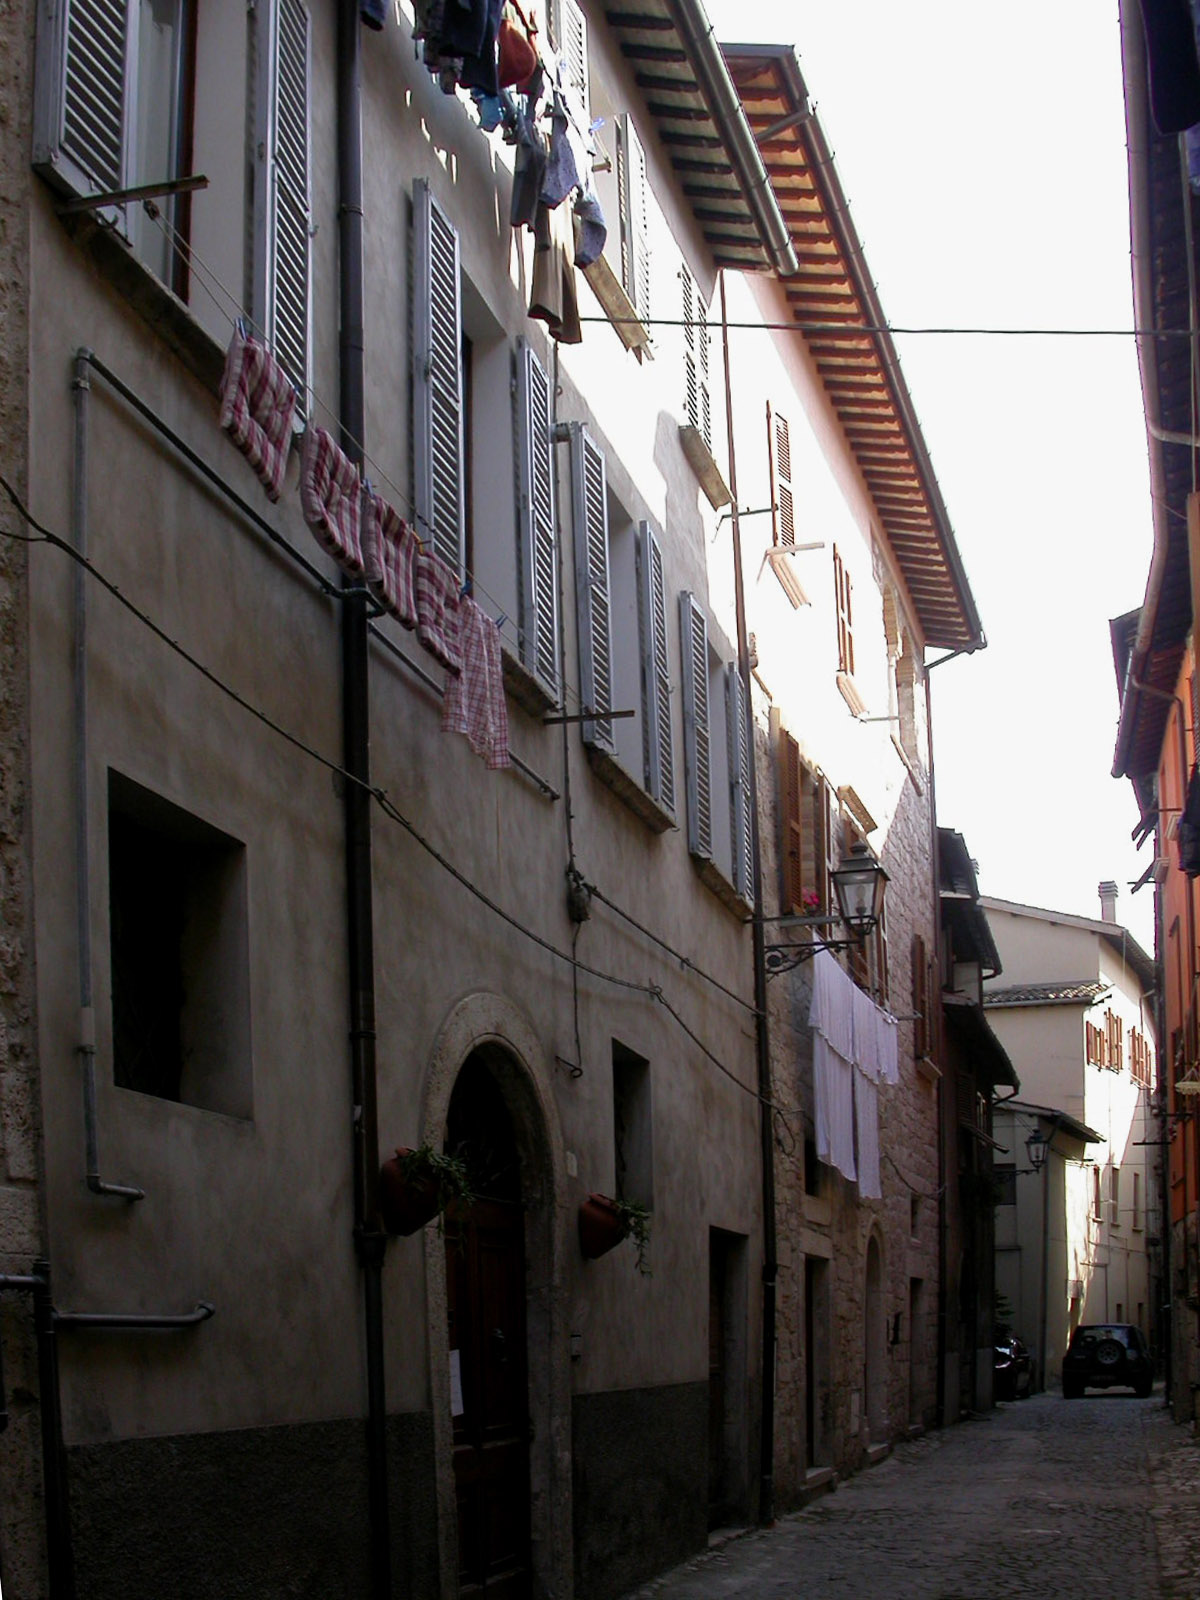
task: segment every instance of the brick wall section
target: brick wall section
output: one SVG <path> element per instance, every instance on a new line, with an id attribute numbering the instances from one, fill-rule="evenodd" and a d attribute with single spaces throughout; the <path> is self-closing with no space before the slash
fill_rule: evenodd
<path id="1" fill-rule="evenodd" d="M 27 546 L 0 536 L 0 1272 L 26 1273 L 43 1248 L 39 1202 L 40 1104 L 34 1053 L 32 952 L 28 817 Z M 31 125 L 34 9 L 26 0 L 0 0 L 0 470 L 22 495 L 27 487 L 27 446 L 29 319 L 29 213 L 32 181 L 27 133 Z M 0 1575 L 6 1600 L 25 1600 L 45 1593 L 40 1424 L 30 1302 L 27 1295 L 10 1293 L 0 1296 L 0 1333 L 10 1425 L 0 1436 Z M 7 497 L 0 497 L 0 529 L 23 531 Z"/>
<path id="2" fill-rule="evenodd" d="M 864 1465 L 867 1442 L 867 1397 L 863 1391 L 867 1244 L 874 1233 L 883 1257 L 883 1307 L 890 1337 L 896 1312 L 898 1341 L 885 1345 L 887 1440 L 905 1435 L 913 1419 L 929 1426 L 936 1421 L 938 1250 L 937 1090 L 914 1067 L 912 1020 L 900 1023 L 900 1084 L 880 1090 L 881 1201 L 867 1201 L 832 1169 L 822 1166 L 820 1195 L 805 1195 L 804 1141 L 813 1131 L 812 1051 L 807 1019 L 811 992 L 807 965 L 768 981 L 768 1002 L 775 1106 L 778 1256 L 775 1493 L 779 1513 L 803 1502 L 807 1469 L 829 1464 L 842 1476 Z M 907 780 L 882 856 L 889 875 L 888 918 L 891 1009 L 906 1020 L 912 1015 L 911 945 L 914 933 L 921 933 L 931 953 L 935 948 L 930 788 Z M 810 1252 L 829 1260 L 830 1346 L 820 1428 L 826 1446 L 815 1464 L 806 1459 L 805 1257 Z M 776 767 L 771 743 L 760 726 L 757 752 L 765 913 L 778 912 L 779 834 L 776 816 Z M 910 1324 L 910 1284 L 915 1278 L 922 1283 L 923 1318 L 915 1342 Z M 912 1232 L 914 1194 L 918 1200 L 916 1234 Z"/>

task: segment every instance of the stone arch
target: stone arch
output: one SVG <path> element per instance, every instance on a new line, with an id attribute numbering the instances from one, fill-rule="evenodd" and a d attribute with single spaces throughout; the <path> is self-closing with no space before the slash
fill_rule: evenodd
<path id="1" fill-rule="evenodd" d="M 864 1392 L 868 1437 L 877 1444 L 887 1438 L 887 1321 L 883 1246 L 878 1230 L 873 1227 L 867 1240 L 864 1287 Z"/>
<path id="2" fill-rule="evenodd" d="M 422 1113 L 422 1140 L 439 1148 L 444 1137 L 451 1095 L 459 1073 L 469 1059 L 483 1059 L 504 1097 L 517 1145 L 526 1222 L 526 1314 L 531 1424 L 531 1509 L 535 1588 L 570 1599 L 573 1588 L 570 1383 L 565 1284 L 568 1207 L 564 1143 L 552 1089 L 553 1066 L 529 1018 L 510 999 L 479 991 L 460 999 L 443 1022 L 431 1053 Z M 431 1228 L 425 1234 L 429 1361 L 435 1447 L 441 1600 L 457 1600 L 458 1559 L 447 1333 L 446 1267 L 442 1238 Z"/>

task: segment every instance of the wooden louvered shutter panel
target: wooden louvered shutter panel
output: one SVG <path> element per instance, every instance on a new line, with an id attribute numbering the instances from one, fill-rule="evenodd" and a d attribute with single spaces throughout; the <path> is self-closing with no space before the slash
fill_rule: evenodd
<path id="1" fill-rule="evenodd" d="M 768 402 L 767 412 L 773 527 L 773 541 L 776 546 L 793 547 L 795 542 L 794 510 L 790 450 L 790 431 L 787 419 L 773 411 Z"/>
<path id="2" fill-rule="evenodd" d="M 710 861 L 712 854 L 710 724 L 708 696 L 708 663 L 707 624 L 703 613 L 691 593 L 680 594 L 680 627 L 683 665 L 684 738 L 689 850 L 699 858 Z"/>
<path id="3" fill-rule="evenodd" d="M 647 791 L 666 810 L 673 814 L 675 805 L 671 713 L 670 681 L 665 611 L 666 607 L 661 549 L 648 523 L 639 524 L 637 549 L 639 630 L 642 664 L 644 773 Z"/>
<path id="4" fill-rule="evenodd" d="M 836 908 L 836 901 L 833 891 L 832 871 L 840 864 L 839 843 L 842 831 L 840 814 L 833 790 L 824 778 L 817 778 L 816 807 L 819 844 L 818 865 L 819 880 L 815 886 L 822 915 L 834 915 Z"/>
<path id="5" fill-rule="evenodd" d="M 709 385 L 709 347 L 706 308 L 690 271 L 685 265 L 681 270 L 685 356 L 685 414 L 687 422 L 698 431 L 710 453 L 712 448 L 712 418 Z"/>
<path id="6" fill-rule="evenodd" d="M 565 63 L 567 86 L 575 95 L 584 114 L 585 125 L 590 120 L 587 21 L 575 0 L 558 0 L 553 12 L 554 33 L 553 44 Z"/>
<path id="7" fill-rule="evenodd" d="M 650 312 L 650 268 L 647 217 L 647 186 L 645 154 L 629 113 L 621 113 L 617 120 L 619 145 L 618 158 L 618 193 L 621 225 L 622 283 L 637 315 L 644 323 L 648 323 Z"/>
<path id="8" fill-rule="evenodd" d="M 930 1053 L 931 1034 L 929 1025 L 928 1002 L 929 972 L 925 941 L 921 934 L 913 934 L 911 951 L 912 977 L 912 1000 L 914 1016 L 913 1032 L 914 1056 L 921 1059 Z"/>
<path id="9" fill-rule="evenodd" d="M 777 745 L 778 787 L 780 814 L 781 909 L 783 915 L 803 915 L 803 868 L 802 857 L 803 835 L 801 815 L 802 792 L 799 748 L 795 740 L 784 730 L 780 728 Z"/>
<path id="10" fill-rule="evenodd" d="M 750 793 L 751 730 L 743 681 L 735 661 L 726 669 L 726 712 L 728 769 L 731 804 L 732 875 L 734 887 L 743 898 L 749 901 L 753 898 L 753 837 Z"/>
<path id="11" fill-rule="evenodd" d="M 57 7 L 47 1 L 38 20 L 38 67 L 35 100 L 34 164 L 58 185 L 79 194 L 104 193 L 125 187 L 128 164 L 130 69 L 130 0 L 63 0 Z"/>
<path id="12" fill-rule="evenodd" d="M 303 395 L 309 384 L 310 267 L 309 90 L 309 15 L 299 0 L 276 0 L 272 8 L 272 72 L 268 142 L 270 157 L 266 322 L 268 338 L 279 361 Z"/>
<path id="13" fill-rule="evenodd" d="M 423 179 L 414 186 L 413 392 L 414 494 L 418 533 L 451 568 L 461 574 L 464 566 L 465 522 L 463 492 L 463 394 L 461 352 L 461 300 L 458 235 Z"/>
<path id="14" fill-rule="evenodd" d="M 614 748 L 612 725 L 612 667 L 611 594 L 609 572 L 606 473 L 605 457 L 583 428 L 573 424 L 572 445 L 573 512 L 582 710 L 590 716 L 582 725 L 583 740 L 612 752 Z"/>
<path id="15" fill-rule="evenodd" d="M 544 368 L 526 341 L 518 340 L 516 382 L 519 555 L 521 574 L 521 656 L 524 664 L 557 702 L 559 695 L 559 663 L 557 621 L 556 525 L 554 495 L 554 468 L 550 384 Z"/>

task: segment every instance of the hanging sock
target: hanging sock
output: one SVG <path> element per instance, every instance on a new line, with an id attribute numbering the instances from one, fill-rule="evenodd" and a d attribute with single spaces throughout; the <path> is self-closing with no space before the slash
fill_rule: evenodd
<path id="1" fill-rule="evenodd" d="M 457 576 L 436 553 L 422 551 L 417 556 L 415 566 L 415 585 L 418 637 L 423 646 L 451 673 L 456 675 L 461 671 L 462 663 L 459 635 L 460 586 Z"/>
<path id="2" fill-rule="evenodd" d="M 419 547 L 417 536 L 391 505 L 368 489 L 363 497 L 363 552 L 365 577 L 369 587 L 388 612 L 406 628 L 415 629 L 418 623 L 416 596 L 416 563 Z"/>
<path id="3" fill-rule="evenodd" d="M 300 488 L 302 511 L 320 543 L 345 571 L 354 576 L 362 576 L 364 568 L 361 534 L 361 481 L 357 468 L 340 449 L 327 431 L 318 427 L 309 427 L 303 440 Z"/>
<path id="4" fill-rule="evenodd" d="M 459 629 L 462 665 L 461 674 L 447 679 L 441 727 L 443 731 L 463 733 L 474 752 L 483 757 L 489 770 L 498 770 L 509 767 L 507 706 L 504 692 L 499 627 L 470 596 L 464 596 L 459 604 Z"/>
<path id="5" fill-rule="evenodd" d="M 272 502 L 279 500 L 292 439 L 297 403 L 297 394 L 289 378 L 266 346 L 247 335 L 239 324 L 232 336 L 219 392 L 221 403 L 219 424 L 248 461 Z"/>

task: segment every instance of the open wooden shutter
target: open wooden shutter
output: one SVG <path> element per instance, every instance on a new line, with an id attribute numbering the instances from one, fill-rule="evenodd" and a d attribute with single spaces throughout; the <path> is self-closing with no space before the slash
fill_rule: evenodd
<path id="1" fill-rule="evenodd" d="M 780 728 L 777 746 L 778 784 L 780 819 L 781 909 L 782 915 L 803 915 L 806 911 L 804 904 L 802 798 L 801 765 L 798 743 L 784 730 Z"/>
<path id="2" fill-rule="evenodd" d="M 665 595 L 661 549 L 648 523 L 642 521 L 638 530 L 637 556 L 638 570 L 639 626 L 642 663 L 644 771 L 647 791 L 664 809 L 674 814 L 675 803 L 671 716 L 671 698 L 665 608 Z"/>
<path id="3" fill-rule="evenodd" d="M 914 1014 L 913 1033 L 914 1057 L 921 1058 L 928 1056 L 931 1050 L 932 1033 L 929 1012 L 929 967 L 926 946 L 923 936 L 918 933 L 913 935 L 911 948 L 912 986 L 912 1006 Z"/>
<path id="4" fill-rule="evenodd" d="M 835 545 L 833 553 L 836 604 L 839 672 L 854 676 L 854 653 L 852 629 L 852 588 L 850 576 Z"/>
<path id="5" fill-rule="evenodd" d="M 773 542 L 776 546 L 793 547 L 795 542 L 794 508 L 790 451 L 790 433 L 787 419 L 772 410 L 769 401 L 767 407 L 768 444 L 771 490 Z"/>
<path id="6" fill-rule="evenodd" d="M 550 383 L 545 370 L 529 344 L 521 338 L 516 352 L 516 383 L 518 542 L 522 607 L 520 637 L 521 661 L 557 702 L 560 694 L 557 619 L 557 548 Z"/>
<path id="7" fill-rule="evenodd" d="M 587 20 L 575 0 L 556 0 L 552 13 L 553 36 L 552 43 L 565 64 L 566 85 L 577 99 L 584 114 L 584 127 L 590 122 Z"/>
<path id="8" fill-rule="evenodd" d="M 691 273 L 685 265 L 681 269 L 683 324 L 685 347 L 685 417 L 688 424 L 697 430 L 710 452 L 712 448 L 712 418 L 709 385 L 709 345 L 706 308 Z"/>
<path id="9" fill-rule="evenodd" d="M 258 102 L 266 114 L 266 125 L 260 129 L 260 149 L 266 150 L 266 228 L 262 241 L 263 321 L 268 343 L 302 395 L 309 388 L 310 302 L 310 241 L 311 215 L 309 153 L 310 28 L 308 11 L 300 0 L 274 0 L 268 10 L 267 82 Z"/>
<path id="10" fill-rule="evenodd" d="M 710 727 L 708 692 L 708 658 L 707 623 L 703 612 L 691 593 L 680 594 L 680 629 L 682 650 L 685 766 L 687 792 L 688 846 L 692 854 L 706 861 L 712 858 Z"/>
<path id="11" fill-rule="evenodd" d="M 611 588 L 609 570 L 606 471 L 604 455 L 580 424 L 571 424 L 574 543 L 582 709 L 589 718 L 581 724 L 584 741 L 612 752 L 614 745 L 611 716 L 612 688 Z"/>
<path id="12" fill-rule="evenodd" d="M 413 405 L 414 497 L 418 534 L 455 572 L 463 573 L 465 562 L 465 519 L 463 489 L 463 407 L 461 301 L 458 234 L 423 179 L 414 184 Z"/>
<path id="13" fill-rule="evenodd" d="M 726 712 L 728 768 L 731 803 L 732 876 L 735 889 L 747 901 L 753 900 L 753 836 L 750 785 L 751 733 L 748 703 L 742 678 L 737 663 L 733 661 L 726 669 Z"/>
<path id="14" fill-rule="evenodd" d="M 134 14 L 129 0 L 44 0 L 38 20 L 37 71 L 34 112 L 34 166 L 59 187 L 80 195 L 109 192 L 126 186 L 131 133 L 129 104 Z"/>
<path id="15" fill-rule="evenodd" d="M 647 218 L 647 184 L 645 154 L 630 115 L 622 112 L 616 120 L 618 140 L 618 193 L 621 228 L 622 283 L 636 313 L 643 323 L 648 323 L 650 312 L 650 266 Z"/>

